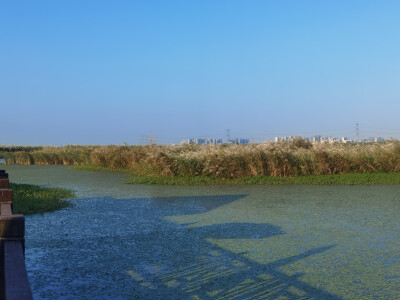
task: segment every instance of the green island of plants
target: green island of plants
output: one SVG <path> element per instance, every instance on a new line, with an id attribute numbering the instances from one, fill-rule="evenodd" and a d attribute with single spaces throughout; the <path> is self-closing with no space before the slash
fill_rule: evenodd
<path id="1" fill-rule="evenodd" d="M 42 187 L 35 185 L 10 183 L 10 187 L 13 191 L 13 213 L 26 215 L 50 212 L 71 206 L 71 203 L 64 199 L 68 199 L 75 198 L 75 194 L 73 191 L 60 188 L 54 188 Z"/>
<path id="2" fill-rule="evenodd" d="M 161 145 L 131 146 L 127 145 L 89 146 L 70 145 L 61 147 L 0 146 L 0 157 L 4 158 L 4 164 L 68 165 L 78 170 L 109 171 L 123 171 L 132 176 L 128 183 L 147 184 L 373 184 L 398 184 L 400 168 L 400 142 L 394 140 L 377 143 L 321 144 L 313 144 L 301 139 L 296 139 L 290 143 L 270 143 L 243 145 Z"/>

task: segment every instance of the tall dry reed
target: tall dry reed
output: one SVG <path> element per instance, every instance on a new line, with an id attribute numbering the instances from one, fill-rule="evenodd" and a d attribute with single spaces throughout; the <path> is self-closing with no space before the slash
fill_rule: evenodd
<path id="1" fill-rule="evenodd" d="M 400 142 L 392 141 L 382 143 L 354 144 L 317 144 L 313 145 L 303 140 L 297 140 L 292 143 L 272 143 L 245 145 L 191 145 L 169 146 L 152 145 L 146 146 L 86 146 L 40 147 L 26 151 L 20 150 L 24 147 L 16 148 L 16 151 L 0 151 L 0 157 L 4 158 L 6 164 L 34 164 L 49 165 L 53 164 L 72 165 L 89 165 L 107 167 L 113 169 L 127 169 L 138 175 L 192 176 L 203 175 L 219 178 L 239 178 L 247 176 L 277 176 L 282 177 L 304 175 L 313 175 L 357 173 L 400 172 Z"/>

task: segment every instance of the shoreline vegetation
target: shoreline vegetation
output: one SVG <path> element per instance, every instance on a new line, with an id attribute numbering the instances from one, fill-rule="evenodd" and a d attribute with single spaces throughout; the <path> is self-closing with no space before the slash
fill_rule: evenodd
<path id="1" fill-rule="evenodd" d="M 312 144 L 299 138 L 289 143 L 272 143 L 241 145 L 183 145 L 173 146 L 161 145 L 131 146 L 127 145 L 89 146 L 72 145 L 59 147 L 42 146 L 0 146 L 0 158 L 4 158 L 4 164 L 41 165 L 70 165 L 76 170 L 109 171 L 125 172 L 132 176 L 126 183 L 143 184 L 202 185 L 217 184 L 400 184 L 400 141 L 388 141 L 376 143 L 326 144 Z"/>
<path id="2" fill-rule="evenodd" d="M 400 184 L 400 173 L 375 173 L 371 174 L 365 173 L 359 174 L 345 174 L 323 175 L 314 175 L 290 177 L 255 176 L 251 176 L 242 178 L 234 179 L 213 178 L 205 176 L 177 176 L 173 177 L 163 176 L 139 176 L 130 178 L 126 183 L 131 184 L 147 184 L 170 185 L 359 185 L 382 184 Z"/>
<path id="3" fill-rule="evenodd" d="M 46 212 L 51 212 L 72 206 L 70 202 L 64 199 L 71 199 L 76 197 L 75 193 L 70 190 L 59 188 L 55 188 L 43 187 L 36 185 L 24 184 L 10 183 L 10 187 L 13 191 L 13 212 L 16 214 L 32 215 L 30 214 L 42 214 Z"/>

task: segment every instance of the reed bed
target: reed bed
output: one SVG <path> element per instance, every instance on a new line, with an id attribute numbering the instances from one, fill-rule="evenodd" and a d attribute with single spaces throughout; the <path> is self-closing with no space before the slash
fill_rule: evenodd
<path id="1" fill-rule="evenodd" d="M 26 150 L 16 147 L 16 151 L 0 151 L 0 157 L 4 158 L 6 164 L 67 165 L 71 165 L 114 170 L 128 170 L 131 174 L 141 176 L 206 176 L 214 178 L 231 179 L 260 176 L 288 177 L 314 175 L 325 175 L 363 173 L 389 173 L 400 172 L 400 141 L 391 141 L 380 143 L 328 144 L 314 144 L 298 139 L 291 143 L 270 143 L 245 145 L 190 145 L 168 146 L 159 145 L 137 146 L 80 146 L 72 145 L 60 147 L 42 147 Z"/>

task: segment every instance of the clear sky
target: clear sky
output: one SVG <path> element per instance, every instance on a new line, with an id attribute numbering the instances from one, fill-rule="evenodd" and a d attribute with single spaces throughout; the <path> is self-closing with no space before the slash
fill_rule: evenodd
<path id="1" fill-rule="evenodd" d="M 326 135 L 355 137 L 355 122 L 360 124 L 360 137 L 379 136 L 400 138 L 400 1 L 355 0 L 335 1 L 226 0 L 166 1 L 36 0 L 38 1 L 0 1 L 0 144 L 40 145 L 145 143 L 150 133 L 160 143 L 172 143 L 184 138 L 208 137 L 225 138 L 226 129 L 230 129 L 231 137 L 270 138 L 276 135 Z"/>

